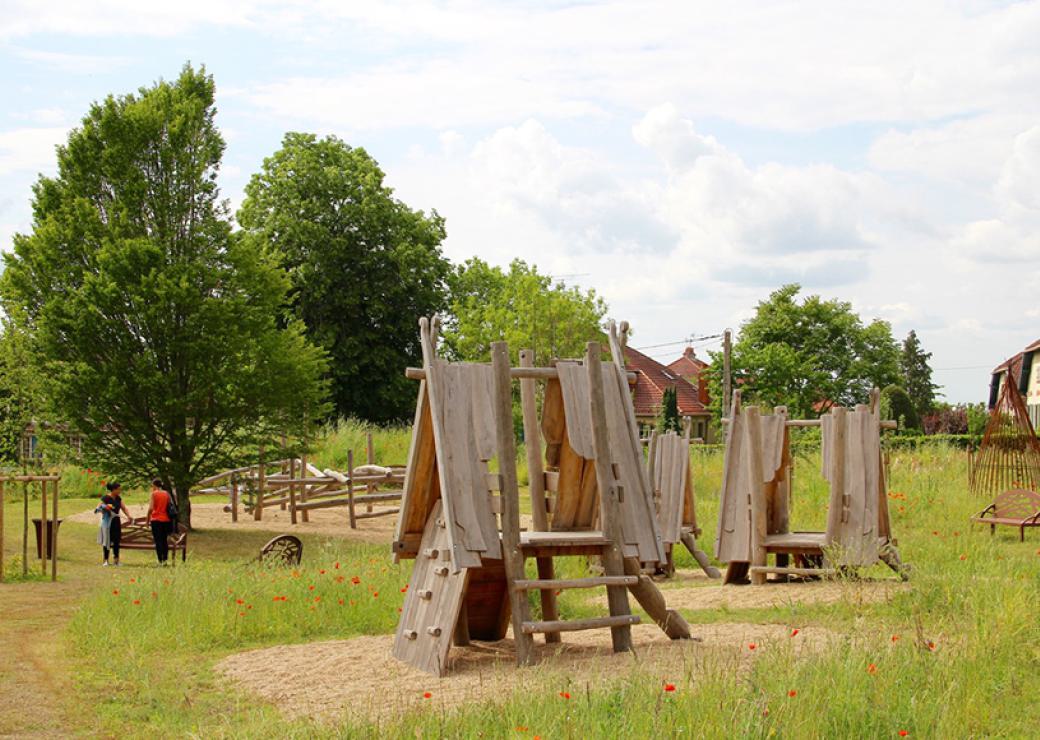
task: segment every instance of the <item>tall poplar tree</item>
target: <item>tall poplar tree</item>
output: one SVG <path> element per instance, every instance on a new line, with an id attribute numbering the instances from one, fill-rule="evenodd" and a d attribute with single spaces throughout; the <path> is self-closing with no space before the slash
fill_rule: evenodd
<path id="1" fill-rule="evenodd" d="M 903 386 L 910 398 L 919 417 L 923 416 L 933 409 L 935 402 L 935 393 L 940 387 L 932 382 L 932 371 L 929 364 L 932 353 L 924 351 L 915 331 L 911 330 L 902 344 L 899 361 L 901 372 L 903 376 Z"/>
<path id="2" fill-rule="evenodd" d="M 158 476 L 175 492 L 183 521 L 190 522 L 189 491 L 195 482 L 242 455 L 255 456 L 255 445 L 282 433 L 303 432 L 310 417 L 323 411 L 322 354 L 306 340 L 298 323 L 279 320 L 289 286 L 288 277 L 253 237 L 232 235 L 226 204 L 220 200 L 216 180 L 225 144 L 215 125 L 214 80 L 187 64 L 177 79 L 94 104 L 58 152 L 58 176 L 40 178 L 34 187 L 32 233 L 16 236 L 0 288 L 5 311 L 31 339 L 41 375 L 46 379 L 53 414 L 82 432 L 87 457 L 111 474 L 142 481 Z"/>

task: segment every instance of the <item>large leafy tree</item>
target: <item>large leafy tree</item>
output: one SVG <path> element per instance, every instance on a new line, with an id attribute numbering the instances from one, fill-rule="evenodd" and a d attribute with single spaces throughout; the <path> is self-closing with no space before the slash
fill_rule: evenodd
<path id="1" fill-rule="evenodd" d="M 34 188 L 32 233 L 16 236 L 0 289 L 5 309 L 31 338 L 40 373 L 49 380 L 48 394 L 55 413 L 83 433 L 87 454 L 109 472 L 139 480 L 159 476 L 176 492 L 183 520 L 190 522 L 189 491 L 194 482 L 233 460 L 243 449 L 283 433 L 301 433 L 310 415 L 322 412 L 322 353 L 307 342 L 298 323 L 278 321 L 289 285 L 287 276 L 252 237 L 234 238 L 215 181 L 225 144 L 215 126 L 214 81 L 205 71 L 185 66 L 178 79 L 95 104 L 58 152 L 58 176 L 40 178 Z"/>
<path id="2" fill-rule="evenodd" d="M 285 135 L 281 149 L 265 160 L 261 171 L 252 178 L 246 189 L 247 196 L 236 218 L 246 232 L 266 242 L 290 272 L 292 283 L 289 302 L 293 315 L 304 322 L 309 337 L 329 353 L 332 398 L 336 414 L 383 422 L 406 418 L 414 405 L 415 385 L 403 377 L 407 365 L 422 363 L 417 318 L 440 312 L 446 307 L 446 283 L 451 267 L 439 248 L 445 236 L 443 219 L 434 212 L 430 215 L 412 209 L 394 197 L 376 161 L 361 148 L 352 148 L 333 136 L 320 139 L 311 134 L 291 133 Z"/>
<path id="3" fill-rule="evenodd" d="M 935 393 L 940 387 L 932 382 L 932 371 L 929 364 L 932 353 L 924 351 L 915 331 L 911 330 L 902 344 L 899 360 L 900 369 L 903 377 L 902 383 L 913 404 L 918 416 L 923 416 L 933 410 L 935 402 Z"/>
<path id="4" fill-rule="evenodd" d="M 546 362 L 553 358 L 582 356 L 587 342 L 602 335 L 601 325 L 607 309 L 605 302 L 592 290 L 585 291 L 553 281 L 550 276 L 539 273 L 536 267 L 518 259 L 513 261 L 507 270 L 489 265 L 476 257 L 458 267 L 452 281 L 451 313 L 445 326 L 444 337 L 449 354 L 461 360 L 484 361 L 489 358 L 491 342 L 506 340 L 515 359 L 519 349 L 533 349 L 537 362 Z"/>
<path id="5" fill-rule="evenodd" d="M 900 381 L 898 346 L 886 321 L 876 320 L 866 325 L 847 302 L 823 299 L 813 294 L 798 301 L 799 284 L 784 285 L 758 305 L 754 316 L 742 325 L 738 340 L 732 348 L 732 370 L 735 383 L 746 401 L 771 406 L 785 404 L 793 415 L 805 417 L 814 416 L 832 405 L 847 405 L 866 402 L 871 387 L 881 388 Z M 713 399 L 721 398 L 721 356 L 714 352 L 711 376 Z"/>

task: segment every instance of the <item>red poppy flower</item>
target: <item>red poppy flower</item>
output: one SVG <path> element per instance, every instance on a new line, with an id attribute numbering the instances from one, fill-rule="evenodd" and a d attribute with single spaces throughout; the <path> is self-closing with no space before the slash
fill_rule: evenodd
<path id="1" fill-rule="evenodd" d="M 379 593 L 380 592 L 376 591 L 372 593 L 373 598 L 378 598 Z"/>
<path id="2" fill-rule="evenodd" d="M 967 555 L 962 553 L 960 556 L 960 560 L 966 560 L 967 556 Z"/>
<path id="3" fill-rule="evenodd" d="M 927 644 L 929 649 L 934 651 L 936 647 L 935 643 L 933 641 L 929 641 Z"/>
<path id="4" fill-rule="evenodd" d="M 140 605 L 141 603 L 142 602 L 138 599 L 134 599 L 132 603 L 135 605 Z"/>
<path id="5" fill-rule="evenodd" d="M 891 640 L 893 643 L 897 642 L 900 638 L 900 636 L 898 635 L 892 635 Z"/>
<path id="6" fill-rule="evenodd" d="M 243 599 L 236 599 L 236 602 L 234 602 L 238 605 L 242 605 L 245 603 Z"/>
<path id="7" fill-rule="evenodd" d="M 335 569 L 339 569 L 340 568 L 340 564 L 341 563 L 337 562 L 333 564 Z"/>
<path id="8" fill-rule="evenodd" d="M 428 699 L 432 697 L 432 696 L 431 692 L 428 691 L 423 693 L 423 698 Z"/>
<path id="9" fill-rule="evenodd" d="M 675 685 L 671 683 L 665 683 L 663 689 L 666 692 L 674 692 L 676 689 Z"/>
<path id="10" fill-rule="evenodd" d="M 748 644 L 749 651 L 750 650 L 755 650 L 757 646 L 756 643 L 752 643 L 754 642 Z"/>
<path id="11" fill-rule="evenodd" d="M 342 599 L 338 599 L 338 603 L 339 605 L 343 605 L 344 604 L 344 600 Z"/>
<path id="12" fill-rule="evenodd" d="M 355 575 L 351 579 L 351 583 L 354 585 L 359 585 L 361 581 L 359 577 Z"/>
<path id="13" fill-rule="evenodd" d="M 800 630 L 798 628 L 794 628 L 796 629 L 793 629 L 790 635 L 792 637 L 796 636 L 799 634 Z"/>
<path id="14" fill-rule="evenodd" d="M 152 591 L 151 594 L 153 598 L 157 598 L 157 592 Z"/>
<path id="15" fill-rule="evenodd" d="M 900 737 L 905 737 L 909 734 L 907 730 L 900 730 L 898 734 L 899 734 Z"/>
<path id="16" fill-rule="evenodd" d="M 326 572 L 326 570 L 322 569 L 320 569 L 319 572 L 319 574 L 324 575 Z"/>
<path id="17" fill-rule="evenodd" d="M 867 672 L 872 675 L 877 673 L 877 668 L 876 664 L 872 663 L 870 663 L 867 668 Z"/>
<path id="18" fill-rule="evenodd" d="M 526 726 L 519 725 L 515 727 L 515 731 L 520 732 L 527 732 L 528 728 L 527 726 Z"/>
<path id="19" fill-rule="evenodd" d="M 570 693 L 566 691 L 562 691 L 558 693 L 560 697 L 568 701 L 571 697 Z"/>
<path id="20" fill-rule="evenodd" d="M 239 611 L 239 616 L 243 616 L 242 617 L 246 616 L 246 612 L 242 611 L 240 613 Z"/>
<path id="21" fill-rule="evenodd" d="M 400 589 L 400 592 L 403 593 L 407 592 L 408 589 L 407 585 Z"/>
<path id="22" fill-rule="evenodd" d="M 112 591 L 113 595 L 119 595 L 119 590 L 117 589 L 115 589 Z"/>
<path id="23" fill-rule="evenodd" d="M 796 696 L 797 695 L 797 691 L 792 689 L 793 690 L 789 690 L 788 695 L 788 697 L 792 698 Z"/>

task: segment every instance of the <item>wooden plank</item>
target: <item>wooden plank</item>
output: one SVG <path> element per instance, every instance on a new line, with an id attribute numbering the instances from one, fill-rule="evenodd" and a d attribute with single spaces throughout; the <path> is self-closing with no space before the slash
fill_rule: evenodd
<path id="1" fill-rule="evenodd" d="M 551 381 L 558 377 L 557 367 L 515 367 L 510 369 L 510 375 L 512 379 L 530 379 L 546 381 Z M 425 368 L 408 367 L 405 371 L 405 377 L 412 380 L 424 380 L 428 377 Z M 634 386 L 637 379 L 636 372 L 626 373 L 626 381 Z"/>
<path id="2" fill-rule="evenodd" d="M 508 585 L 524 579 L 524 557 L 520 547 L 519 487 L 517 478 L 515 440 L 512 419 L 512 393 L 510 376 L 508 345 L 504 342 L 494 342 L 491 347 L 494 385 L 494 401 L 493 414 L 495 426 L 501 484 L 502 530 L 501 553 Z M 523 625 L 530 621 L 530 608 L 525 594 L 517 592 L 511 588 L 510 595 L 512 622 L 518 665 L 529 665 L 535 662 L 534 644 L 529 632 L 523 632 Z"/>
<path id="3" fill-rule="evenodd" d="M 604 576 L 568 579 L 543 579 L 517 580 L 513 582 L 513 588 L 520 591 L 531 590 L 557 590 L 590 588 L 608 586 L 625 586 L 636 585 L 639 581 L 639 576 Z"/>
<path id="4" fill-rule="evenodd" d="M 559 613 L 556 592 L 551 589 L 539 590 L 542 621 L 559 621 Z M 536 557 L 536 566 L 538 579 L 542 581 L 550 581 L 555 580 L 555 571 L 552 557 Z M 560 633 L 545 633 L 545 644 L 561 643 Z"/>
<path id="5" fill-rule="evenodd" d="M 56 582 L 57 576 L 57 550 L 59 490 L 59 480 L 53 481 L 52 504 L 52 526 L 50 534 L 51 556 L 51 580 Z M 119 516 L 118 510 L 114 515 Z"/>
<path id="6" fill-rule="evenodd" d="M 356 502 L 354 492 L 354 483 L 351 477 L 347 479 L 347 497 L 345 502 L 348 507 L 348 522 L 351 529 L 356 529 L 357 525 L 357 521 Z M 348 470 L 352 472 L 354 468 L 353 462 L 353 450 L 348 448 L 347 455 Z"/>
<path id="7" fill-rule="evenodd" d="M 604 546 L 612 543 L 603 531 L 561 531 L 539 532 L 526 531 L 520 534 L 520 542 L 523 547 L 546 546 L 567 547 L 565 546 Z"/>
<path id="8" fill-rule="evenodd" d="M 5 575 L 4 552 L 4 480 L 0 478 L 0 584 L 4 581 Z"/>
<path id="9" fill-rule="evenodd" d="M 637 578 L 637 583 L 629 585 L 629 591 L 648 614 L 670 639 L 691 639 L 690 627 L 687 622 L 677 611 L 668 609 L 663 595 L 654 582 L 648 577 L 642 574 L 642 566 L 637 558 L 625 558 L 624 563 L 624 570 L 626 574 Z"/>
<path id="10" fill-rule="evenodd" d="M 830 483 L 830 488 L 825 546 L 829 546 L 840 539 L 843 506 L 846 483 L 846 409 L 839 407 L 833 407 L 829 415 L 829 422 L 822 427 L 823 434 L 821 444 L 824 450 L 825 476 Z"/>
<path id="11" fill-rule="evenodd" d="M 529 379 L 520 379 L 521 406 L 526 458 L 527 464 L 533 526 L 536 530 L 545 531 L 549 530 L 547 510 L 545 500 L 545 476 L 542 463 L 541 444 L 536 404 L 536 381 Z M 528 368 L 533 367 L 534 361 L 533 350 L 524 349 L 519 352 L 520 366 Z"/>
<path id="12" fill-rule="evenodd" d="M 563 398 L 568 438 L 571 446 L 577 454 L 586 459 L 592 459 L 594 454 L 591 425 L 591 420 L 588 413 L 589 393 L 585 368 L 575 362 L 559 362 L 557 366 Z"/>
<path id="13" fill-rule="evenodd" d="M 589 342 L 586 347 L 585 362 L 588 377 L 592 436 L 595 453 L 596 477 L 600 494 L 600 517 L 603 527 L 603 533 L 610 543 L 603 550 L 601 558 L 605 574 L 613 576 L 624 575 L 623 531 L 621 520 L 621 495 L 612 469 L 605 395 L 600 357 L 601 348 L 598 342 Z M 626 652 L 632 650 L 630 623 L 623 620 L 631 616 L 626 591 L 623 587 L 607 587 L 608 603 L 612 617 L 619 621 L 611 626 L 612 641 L 614 652 Z"/>
<path id="14" fill-rule="evenodd" d="M 764 485 L 762 481 L 762 453 L 760 415 L 758 407 L 751 406 L 745 411 L 746 423 L 744 439 L 746 447 L 744 461 L 747 471 L 751 518 L 751 567 L 766 566 L 766 557 L 765 540 L 768 533 L 765 494 Z M 764 574 L 751 572 L 752 584 L 758 585 L 765 582 Z"/>
<path id="15" fill-rule="evenodd" d="M 805 576 L 832 577 L 837 575 L 838 571 L 833 568 L 807 568 L 787 567 L 765 566 L 751 566 L 749 569 L 752 575 L 758 574 L 763 576 L 767 574 L 775 574 Z"/>
<path id="16" fill-rule="evenodd" d="M 715 547 L 716 558 L 722 562 L 750 562 L 751 556 L 750 512 L 748 468 L 743 458 L 747 455 L 745 435 L 746 414 L 741 411 L 741 392 L 739 388 L 733 392 L 732 423 L 726 428 L 726 442 L 718 526 Z"/>
<path id="17" fill-rule="evenodd" d="M 537 633 L 576 631 L 603 628 L 611 628 L 612 632 L 619 629 L 630 631 L 631 625 L 639 624 L 641 620 L 638 615 L 623 615 L 607 616 L 565 621 L 552 621 L 524 622 L 521 626 L 521 634 L 530 635 Z"/>
<path id="18" fill-rule="evenodd" d="M 542 407 L 541 428 L 545 443 L 545 460 L 547 468 L 555 468 L 559 466 L 559 452 L 565 432 L 566 423 L 564 414 L 562 390 L 558 379 L 552 379 L 546 383 Z"/>

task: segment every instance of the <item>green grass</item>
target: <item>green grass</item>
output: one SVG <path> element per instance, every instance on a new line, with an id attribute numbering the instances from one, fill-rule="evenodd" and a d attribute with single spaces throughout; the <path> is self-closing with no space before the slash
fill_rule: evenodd
<path id="1" fill-rule="evenodd" d="M 794 652 L 795 637 L 781 641 L 750 660 L 704 650 L 674 677 L 676 692 L 662 692 L 662 678 L 652 664 L 597 685 L 571 684 L 550 666 L 537 667 L 517 694 L 476 701 L 457 712 L 410 711 L 380 726 L 343 722 L 327 725 L 285 720 L 275 708 L 243 696 L 214 673 L 213 665 L 226 655 L 253 647 L 392 632 L 411 564 L 391 565 L 387 547 L 353 544 L 340 539 L 305 538 L 305 561 L 299 571 L 264 570 L 247 562 L 268 534 L 242 531 L 196 533 L 189 567 L 98 569 L 93 526 L 71 523 L 62 528 L 62 585 L 71 594 L 66 626 L 56 634 L 73 680 L 62 701 L 72 731 L 87 734 L 127 734 L 135 736 L 436 737 L 897 737 L 901 729 L 913 737 L 1036 736 L 1035 699 L 1040 691 L 1040 537 L 1019 544 L 1016 531 L 971 530 L 967 518 L 986 504 L 967 492 L 964 453 L 944 446 L 892 453 L 889 501 L 894 531 L 904 560 L 914 565 L 910 587 L 877 604 L 858 599 L 862 583 L 849 580 L 838 603 L 684 612 L 694 626 L 712 622 L 750 622 L 825 629 L 837 636 L 819 652 Z M 794 528 L 822 527 L 827 495 L 816 455 L 808 453 L 796 461 L 792 515 Z M 723 461 L 717 450 L 694 450 L 692 457 L 702 548 L 711 551 Z M 364 449 L 364 427 L 345 425 L 330 434 L 314 457 L 332 466 L 346 448 Z M 407 433 L 387 429 L 377 434 L 377 461 L 400 462 L 407 449 Z M 580 592 L 565 592 L 560 608 L 566 618 L 597 614 L 601 609 Z M 50 584 L 24 583 L 0 586 L 0 603 L 18 605 Z M 6 505 L 7 555 L 20 550 L 20 503 Z M 716 586 L 705 581 L 662 583 L 665 591 Z M 62 500 L 62 514 L 87 508 L 91 500 Z M 862 574 L 869 579 L 893 578 L 881 565 Z M 693 569 L 692 559 L 681 549 L 676 552 L 679 569 Z M 562 568 L 562 576 L 582 573 L 582 565 L 572 559 Z M 130 566 L 150 561 L 146 553 L 133 553 Z M 0 671 L 0 697 L 9 678 Z M 564 685 L 573 698 L 558 696 Z"/>

